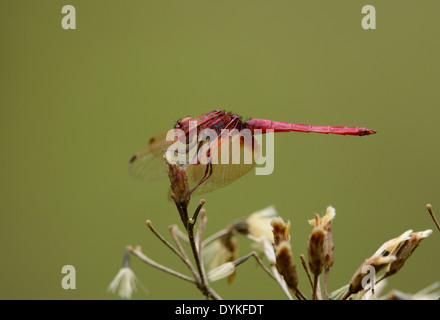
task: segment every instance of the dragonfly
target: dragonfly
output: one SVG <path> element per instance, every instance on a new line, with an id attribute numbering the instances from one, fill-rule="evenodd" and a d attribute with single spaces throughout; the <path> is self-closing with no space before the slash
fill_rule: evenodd
<path id="1" fill-rule="evenodd" d="M 275 132 L 296 132 L 364 136 L 376 133 L 376 131 L 365 127 L 323 126 L 299 124 L 255 118 L 245 121 L 239 116 L 223 110 L 218 109 L 211 112 L 205 113 L 196 117 L 186 117 L 176 122 L 173 129 L 182 131 L 188 142 L 183 152 L 188 154 L 192 151 L 200 151 L 203 146 L 206 151 L 206 161 L 185 161 L 179 164 L 185 171 L 187 176 L 191 194 L 203 194 L 227 186 L 250 171 L 256 164 L 257 159 L 245 162 L 243 154 L 248 150 L 252 154 L 260 154 L 261 145 L 256 138 L 256 134 L 263 134 L 268 130 Z M 167 131 L 151 138 L 148 146 L 130 158 L 128 172 L 133 179 L 144 181 L 167 177 L 167 162 L 164 158 L 165 152 L 174 142 L 166 139 Z M 233 137 L 239 138 L 239 163 L 233 163 L 213 162 L 211 155 L 217 150 L 224 150 L 230 154 L 238 151 L 229 145 L 226 149 L 226 144 L 231 142 Z M 199 135 L 208 129 L 218 134 L 218 139 L 208 139 L 195 143 L 191 143 L 188 138 L 191 130 L 190 123 L 197 123 L 191 128 Z M 250 133 L 250 139 L 243 139 L 239 134 L 245 130 Z M 228 135 L 222 135 L 222 132 L 228 132 Z"/>

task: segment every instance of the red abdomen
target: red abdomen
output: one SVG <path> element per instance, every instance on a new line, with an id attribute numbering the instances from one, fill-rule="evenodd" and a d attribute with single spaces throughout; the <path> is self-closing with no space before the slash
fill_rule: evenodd
<path id="1" fill-rule="evenodd" d="M 258 129 L 267 130 L 271 129 L 275 132 L 288 132 L 292 131 L 309 133 L 310 132 L 329 134 L 329 133 L 343 135 L 355 135 L 359 136 L 368 135 L 376 133 L 376 131 L 365 127 L 357 127 L 335 126 L 320 126 L 312 125 L 296 124 L 284 122 L 261 119 L 252 119 L 244 123 L 245 127 L 252 130 Z"/>

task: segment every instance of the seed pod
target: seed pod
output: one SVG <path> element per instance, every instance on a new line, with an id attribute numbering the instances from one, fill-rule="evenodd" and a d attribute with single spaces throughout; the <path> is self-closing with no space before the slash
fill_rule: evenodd
<path id="1" fill-rule="evenodd" d="M 272 220 L 272 227 L 274 243 L 275 250 L 279 244 L 284 241 L 288 242 L 289 244 L 290 238 L 290 221 L 286 224 L 281 217 L 277 217 Z"/>
<path id="2" fill-rule="evenodd" d="M 362 281 L 367 272 L 369 268 L 365 268 L 369 266 L 374 268 L 375 275 L 376 274 L 390 263 L 396 260 L 396 256 L 385 256 L 387 257 L 379 256 L 372 256 L 364 261 L 364 262 L 356 271 L 350 281 L 349 285 L 348 294 L 353 294 L 359 292 L 362 288 L 363 290 Z"/>
<path id="3" fill-rule="evenodd" d="M 406 261 L 412 254 L 419 245 L 420 241 L 429 236 L 432 232 L 432 230 L 425 230 L 427 231 L 411 233 L 409 237 L 411 239 L 406 240 L 399 249 L 396 254 L 396 260 L 389 265 L 387 269 L 386 275 L 389 276 L 394 274 L 401 269 Z"/>
<path id="4" fill-rule="evenodd" d="M 277 247 L 275 252 L 276 260 L 276 264 L 278 271 L 283 277 L 287 285 L 293 292 L 297 292 L 298 281 L 298 277 L 297 273 L 296 266 L 293 259 L 291 247 L 289 243 L 283 240 Z"/>
<path id="5" fill-rule="evenodd" d="M 322 273 L 323 268 L 324 264 L 324 245 L 325 241 L 326 233 L 321 226 L 318 226 L 313 228 L 312 232 L 309 238 L 308 253 L 310 271 L 316 276 Z"/>

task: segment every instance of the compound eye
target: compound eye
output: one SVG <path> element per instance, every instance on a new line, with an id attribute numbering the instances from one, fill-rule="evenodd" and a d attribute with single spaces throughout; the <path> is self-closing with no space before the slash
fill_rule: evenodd
<path id="1" fill-rule="evenodd" d="M 177 121 L 175 126 L 173 127 L 176 129 L 184 129 L 189 126 L 189 122 L 193 120 L 193 118 L 191 117 L 186 117 L 182 119 Z"/>
<path id="2" fill-rule="evenodd" d="M 189 125 L 189 123 L 192 119 L 192 117 L 186 117 L 181 120 L 180 121 L 180 125 L 181 127 Z"/>

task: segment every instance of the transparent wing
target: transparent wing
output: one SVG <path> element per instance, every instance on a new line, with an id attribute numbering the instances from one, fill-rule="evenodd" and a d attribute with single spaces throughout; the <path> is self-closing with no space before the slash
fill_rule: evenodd
<path id="1" fill-rule="evenodd" d="M 255 154 L 259 155 L 260 147 L 258 143 L 251 135 L 243 139 L 239 134 L 232 134 L 214 141 L 209 144 L 210 154 L 210 160 L 212 160 L 212 168 L 207 164 L 203 164 L 189 165 L 185 168 L 187 173 L 190 189 L 198 186 L 192 194 L 201 194 L 210 192 L 214 190 L 228 185 L 252 170 L 255 165 Z M 208 177 L 203 183 L 199 184 L 208 174 Z M 215 154 L 217 151 L 217 160 Z"/>
<path id="2" fill-rule="evenodd" d="M 245 134 L 246 130 L 238 131 L 231 130 L 228 134 L 220 136 L 212 140 L 206 141 L 203 145 L 204 149 L 200 150 L 200 144 L 190 145 L 189 150 L 197 149 L 197 153 L 205 151 L 208 160 L 204 162 L 198 158 L 196 163 L 182 165 L 186 171 L 190 188 L 195 189 L 193 194 L 203 194 L 228 185 L 250 171 L 255 165 L 256 158 L 260 155 L 261 147 L 250 131 Z M 167 176 L 168 166 L 163 156 L 166 150 L 174 143 L 166 140 L 166 133 L 163 133 L 150 139 L 150 145 L 143 150 L 135 154 L 130 161 L 128 169 L 130 176 L 138 180 L 151 180 Z M 212 118 L 207 118 L 202 120 L 200 125 L 205 128 L 216 124 Z M 231 122 L 226 128 L 235 128 L 235 123 Z"/>
<path id="3" fill-rule="evenodd" d="M 131 159 L 128 167 L 128 171 L 131 177 L 137 180 L 141 180 L 141 181 L 157 179 L 167 176 L 168 164 L 167 166 L 166 161 L 163 157 L 164 151 L 173 143 L 166 140 L 166 132 L 165 132 L 150 139 L 150 145 L 146 148 L 136 153 Z"/>
<path id="4" fill-rule="evenodd" d="M 228 165 L 218 164 L 213 166 L 211 176 L 197 188 L 193 193 L 195 195 L 207 193 L 212 191 L 226 186 L 230 184 L 247 173 L 253 168 L 255 164 L 232 164 Z M 194 187 L 203 179 L 206 169 L 206 165 L 194 165 L 188 172 L 188 179 L 190 187 Z"/>

